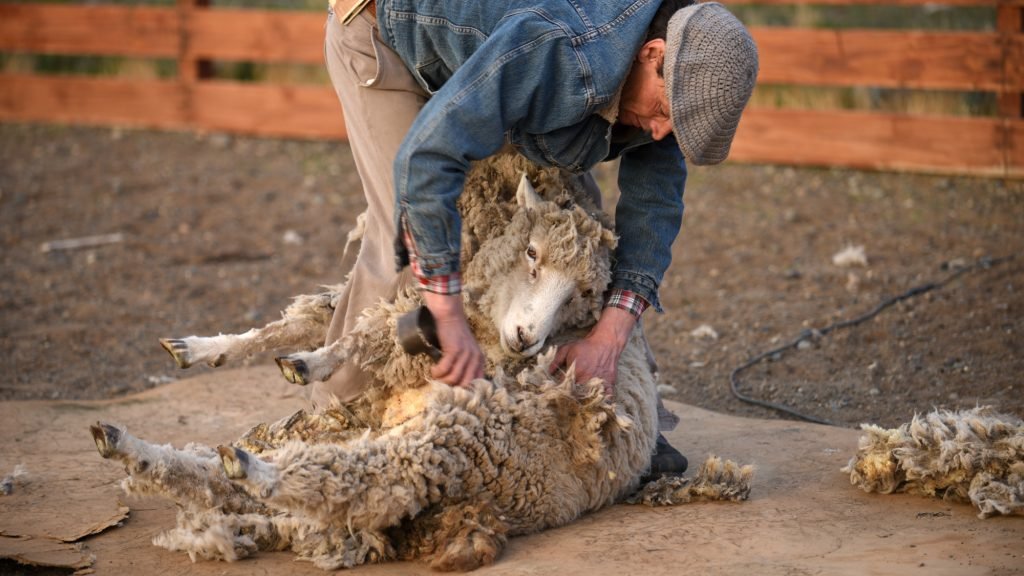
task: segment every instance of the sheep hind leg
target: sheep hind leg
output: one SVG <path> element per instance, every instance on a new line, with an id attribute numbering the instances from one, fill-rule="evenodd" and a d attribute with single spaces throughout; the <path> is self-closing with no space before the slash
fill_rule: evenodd
<path id="1" fill-rule="evenodd" d="M 343 446 L 327 444 L 288 443 L 262 460 L 234 447 L 218 448 L 226 475 L 270 507 L 307 517 L 323 524 L 342 524 L 354 530 L 379 530 L 395 525 L 441 499 L 448 481 L 462 477 L 470 461 L 463 447 L 474 439 L 465 426 L 441 427 L 430 425 L 428 430 L 406 429 L 404 434 L 369 438 Z M 459 414 L 451 414 L 450 419 L 459 420 Z"/>
<path id="2" fill-rule="evenodd" d="M 160 338 L 159 343 L 172 357 L 180 368 L 184 369 L 200 363 L 205 363 L 211 367 L 218 367 L 226 363 L 244 358 L 250 355 L 283 348 L 297 348 L 314 349 L 324 341 L 337 295 L 336 290 L 315 295 L 299 296 L 284 312 L 284 317 L 261 328 L 255 328 L 241 334 L 232 334 L 207 337 L 191 336 L 184 338 Z"/>
<path id="3" fill-rule="evenodd" d="M 256 513 L 266 513 L 266 506 L 224 477 L 218 470 L 218 460 L 215 451 L 203 446 L 191 445 L 180 451 L 168 445 L 156 445 L 134 437 L 124 429 L 98 421 L 90 430 L 98 451 L 103 458 L 117 460 L 123 463 L 129 476 L 122 485 L 126 492 L 141 495 L 156 495 L 170 498 L 180 504 L 194 504 L 203 508 L 221 507 L 225 512 Z"/>
<path id="4" fill-rule="evenodd" d="M 277 476 L 275 467 L 253 456 L 243 449 L 231 446 L 220 445 L 217 449 L 225 475 L 230 479 L 244 481 L 256 488 L 258 492 L 265 493 L 276 483 Z"/>
<path id="5" fill-rule="evenodd" d="M 109 459 L 117 456 L 121 453 L 118 448 L 120 444 L 122 433 L 120 429 L 111 425 L 100 422 L 90 426 L 90 431 L 92 435 L 99 454 L 105 459 Z"/>

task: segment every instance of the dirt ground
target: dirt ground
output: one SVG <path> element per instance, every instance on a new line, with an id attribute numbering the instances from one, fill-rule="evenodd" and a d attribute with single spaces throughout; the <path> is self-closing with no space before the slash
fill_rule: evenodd
<path id="1" fill-rule="evenodd" d="M 687 210 L 674 261 L 660 291 L 666 314 L 646 313 L 645 322 L 668 398 L 729 414 L 775 417 L 776 413 L 738 401 L 729 392 L 729 373 L 750 357 L 790 341 L 806 328 L 817 328 L 867 312 L 886 297 L 941 279 L 984 258 L 999 259 L 992 267 L 972 269 L 945 286 L 893 306 L 869 322 L 824 336 L 801 348 L 767 360 L 742 374 L 742 391 L 846 426 L 868 421 L 894 425 L 923 410 L 991 404 L 1011 413 L 1024 414 L 1024 343 L 1024 184 L 1018 181 L 745 165 L 693 169 L 686 191 Z M 342 280 L 337 266 L 346 235 L 362 208 L 361 191 L 345 143 L 289 141 L 116 129 L 0 124 L 0 297 L 1 399 L 108 399 L 151 388 L 209 368 L 180 372 L 156 342 L 159 337 L 241 331 L 276 319 L 291 297 Z M 45 242 L 111 233 L 122 233 L 121 241 L 94 248 L 42 250 Z M 848 245 L 864 246 L 867 266 L 840 267 L 832 256 Z M 269 355 L 250 360 L 253 365 L 272 362 Z M 612 186 L 606 186 L 608 206 L 614 206 Z"/>

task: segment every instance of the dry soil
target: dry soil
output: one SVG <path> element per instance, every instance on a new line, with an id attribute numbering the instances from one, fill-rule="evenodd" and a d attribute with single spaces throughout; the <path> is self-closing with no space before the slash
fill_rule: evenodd
<path id="1" fill-rule="evenodd" d="M 648 311 L 645 321 L 668 398 L 731 414 L 774 417 L 777 413 L 739 401 L 729 392 L 729 373 L 751 357 L 794 340 L 802 331 L 857 317 L 887 298 L 969 268 L 946 285 L 892 306 L 867 323 L 836 331 L 763 361 L 741 375 L 740 391 L 846 426 L 870 421 L 893 426 L 924 410 L 992 404 L 1010 413 L 1024 414 L 1021 375 L 1024 356 L 1024 187 L 1020 181 L 731 164 L 692 170 L 686 191 L 687 213 L 661 293 L 665 314 Z M 107 399 L 155 387 L 184 376 L 157 343 L 158 337 L 241 331 L 276 319 L 291 297 L 342 280 L 338 264 L 346 235 L 362 208 L 361 190 L 345 143 L 292 141 L 117 129 L 0 124 L 0 295 L 1 399 Z M 44 250 L 45 242 L 120 233 L 121 241 L 91 248 Z M 846 246 L 863 246 L 867 265 L 841 267 L 832 258 Z M 608 208 L 615 207 L 614 169 L 601 172 Z M 254 365 L 272 361 L 269 356 L 250 359 Z M 971 266 L 995 258 L 991 266 Z"/>

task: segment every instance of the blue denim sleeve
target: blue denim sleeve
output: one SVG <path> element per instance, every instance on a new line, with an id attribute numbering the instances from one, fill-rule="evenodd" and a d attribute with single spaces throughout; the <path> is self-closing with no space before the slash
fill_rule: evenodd
<path id="1" fill-rule="evenodd" d="M 615 252 L 615 260 L 611 287 L 629 290 L 643 297 L 659 312 L 663 311 L 658 296 L 658 288 L 671 261 L 672 245 L 680 230 L 684 208 L 683 195 L 687 173 L 685 163 L 674 138 L 670 137 L 631 149 L 624 153 L 620 163 L 618 180 L 620 196 L 616 209 L 616 231 L 619 236 L 619 242 Z"/>
<path id="2" fill-rule="evenodd" d="M 506 131 L 515 126 L 542 133 L 564 124 L 578 121 L 587 109 L 585 91 L 580 89 L 579 72 L 573 72 L 578 61 L 569 42 L 559 30 L 496 30 L 440 88 L 422 109 L 400 148 L 394 166 L 397 206 L 396 223 L 400 239 L 405 225 L 415 244 L 419 266 L 426 278 L 459 272 L 461 224 L 456 207 L 470 162 L 494 154 L 504 144 Z M 401 242 L 395 242 L 399 267 L 408 263 L 408 254 Z M 562 70 L 560 75 L 543 75 L 538 70 Z"/>

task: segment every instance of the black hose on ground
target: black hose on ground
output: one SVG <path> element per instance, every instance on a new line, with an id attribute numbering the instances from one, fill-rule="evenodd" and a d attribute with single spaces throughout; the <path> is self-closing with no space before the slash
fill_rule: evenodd
<path id="1" fill-rule="evenodd" d="M 739 391 L 738 374 L 756 365 L 765 359 L 774 357 L 792 349 L 796 349 L 803 341 L 816 340 L 836 330 L 856 326 L 873 318 L 886 309 L 900 302 L 945 286 L 966 273 L 982 269 L 987 269 L 1015 258 L 1011 255 L 995 259 L 988 257 L 982 258 L 972 265 L 960 268 L 941 281 L 931 282 L 916 286 L 900 294 L 885 299 L 868 312 L 852 319 L 839 321 L 820 329 L 805 329 L 791 342 L 758 355 L 733 370 L 730 375 L 730 390 L 734 397 L 744 402 L 777 411 L 805 421 L 826 425 L 837 426 L 834 422 L 798 411 L 788 406 L 748 396 Z"/>

